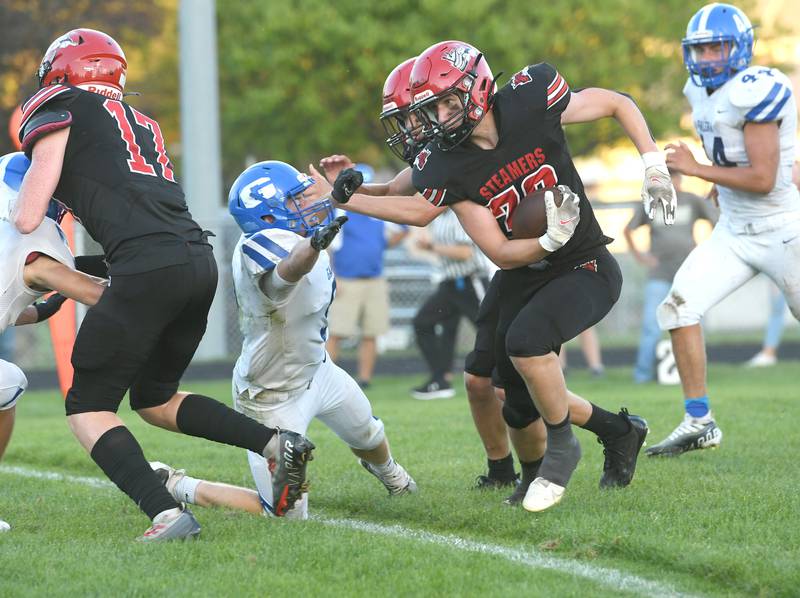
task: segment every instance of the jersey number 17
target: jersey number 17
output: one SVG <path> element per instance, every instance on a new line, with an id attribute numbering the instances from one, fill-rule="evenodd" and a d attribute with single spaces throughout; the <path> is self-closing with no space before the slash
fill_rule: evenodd
<path id="1" fill-rule="evenodd" d="M 134 124 L 145 128 L 152 134 L 155 150 L 157 154 L 157 163 L 160 167 L 161 176 L 169 182 L 175 183 L 174 174 L 165 150 L 165 144 L 163 136 L 157 121 L 141 113 L 129 106 L 135 123 L 131 123 L 122 103 L 116 100 L 108 99 L 102 104 L 107 112 L 113 117 L 116 122 L 122 138 L 126 145 L 129 156 L 127 163 L 131 172 L 150 176 L 158 176 L 154 167 L 146 161 L 141 152 L 141 148 L 137 143 L 133 128 Z"/>

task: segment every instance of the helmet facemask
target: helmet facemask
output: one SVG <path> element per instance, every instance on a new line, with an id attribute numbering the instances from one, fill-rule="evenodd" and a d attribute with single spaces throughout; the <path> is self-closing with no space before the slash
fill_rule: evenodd
<path id="1" fill-rule="evenodd" d="M 459 87 L 462 83 L 462 81 L 441 93 L 426 99 L 414 105 L 412 111 L 422 123 L 423 133 L 426 138 L 437 138 L 440 149 L 447 151 L 459 145 L 469 136 L 485 114 L 482 108 L 474 102 L 469 91 L 462 91 Z M 458 99 L 461 105 L 461 109 L 456 111 L 443 122 L 438 121 L 438 102 L 451 95 Z M 470 87 L 474 80 L 466 74 L 463 83 Z"/>
<path id="2" fill-rule="evenodd" d="M 391 151 L 399 158 L 405 162 L 410 162 L 429 139 L 423 132 L 423 123 L 419 121 L 417 116 L 412 114 L 408 109 L 395 109 L 381 114 L 380 119 L 387 136 L 385 142 Z"/>

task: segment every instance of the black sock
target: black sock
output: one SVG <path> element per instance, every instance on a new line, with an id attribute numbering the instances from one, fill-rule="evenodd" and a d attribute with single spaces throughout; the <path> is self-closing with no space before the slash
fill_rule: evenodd
<path id="1" fill-rule="evenodd" d="M 119 426 L 109 430 L 98 439 L 91 452 L 91 457 L 111 480 L 136 503 L 138 507 L 152 519 L 163 511 L 180 507 L 147 462 L 140 446 L 134 437 L 125 426 Z"/>
<path id="2" fill-rule="evenodd" d="M 516 479 L 516 473 L 514 470 L 514 460 L 512 455 L 510 452 L 507 456 L 497 460 L 487 459 L 488 467 L 488 477 L 496 480 L 505 481 L 510 481 Z"/>
<path id="3" fill-rule="evenodd" d="M 520 461 L 521 470 L 522 470 L 520 486 L 526 489 L 530 484 L 538 475 L 539 469 L 543 460 L 541 458 L 532 462 L 526 462 Z"/>
<path id="4" fill-rule="evenodd" d="M 539 470 L 539 475 L 549 481 L 558 485 L 566 487 L 581 457 L 580 445 L 571 428 L 569 414 L 563 421 L 556 424 L 552 424 L 545 422 L 547 430 L 547 449 Z"/>
<path id="5" fill-rule="evenodd" d="M 630 428 L 628 421 L 623 416 L 609 412 L 594 404 L 590 403 L 592 407 L 592 412 L 587 422 L 581 427 L 592 432 L 600 438 L 604 439 L 617 438 L 629 432 Z"/>
<path id="6" fill-rule="evenodd" d="M 199 437 L 225 444 L 247 449 L 258 454 L 263 454 L 264 449 L 269 441 L 275 434 L 275 429 L 267 427 L 221 403 L 208 397 L 191 393 L 185 397 L 178 409 L 176 416 L 176 423 L 178 428 L 182 433 L 192 436 Z"/>

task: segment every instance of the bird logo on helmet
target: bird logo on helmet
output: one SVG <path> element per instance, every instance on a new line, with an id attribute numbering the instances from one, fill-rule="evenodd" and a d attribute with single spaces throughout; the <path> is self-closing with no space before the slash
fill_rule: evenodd
<path id="1" fill-rule="evenodd" d="M 100 31 L 82 28 L 70 31 L 56 39 L 48 48 L 36 73 L 40 88 L 55 84 L 69 84 L 114 99 L 122 99 L 126 80 L 127 61 L 119 44 L 111 37 Z"/>
<path id="2" fill-rule="evenodd" d="M 413 102 L 410 110 L 422 123 L 424 135 L 438 140 L 439 147 L 446 151 L 458 145 L 468 137 L 490 108 L 496 90 L 495 79 L 488 64 L 479 50 L 468 43 L 450 40 L 432 45 L 417 57 L 411 72 L 410 83 Z M 442 98 L 454 94 L 461 103 L 462 109 L 449 117 L 444 123 L 438 121 L 437 104 Z"/>
<path id="3" fill-rule="evenodd" d="M 692 80 L 695 85 L 714 89 L 720 87 L 738 72 L 748 67 L 752 59 L 754 36 L 752 25 L 745 13 L 735 6 L 719 3 L 712 3 L 701 8 L 690 20 L 687 26 L 686 36 L 682 41 L 684 62 Z M 716 60 L 703 60 L 698 51 L 698 45 L 720 44 L 720 57 Z"/>
<path id="4" fill-rule="evenodd" d="M 317 228 L 328 224 L 333 221 L 334 211 L 329 197 L 322 199 L 309 205 L 304 205 L 302 195 L 305 190 L 314 185 L 314 180 L 288 164 L 278 161 L 265 161 L 254 164 L 241 173 L 232 186 L 229 193 L 229 211 L 243 232 L 248 236 L 261 230 L 273 228 L 287 230 L 306 237 Z"/>

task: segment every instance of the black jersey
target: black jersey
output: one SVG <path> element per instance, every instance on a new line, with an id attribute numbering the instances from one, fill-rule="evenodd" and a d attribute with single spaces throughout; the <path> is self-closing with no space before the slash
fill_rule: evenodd
<path id="1" fill-rule="evenodd" d="M 549 64 L 542 63 L 526 67 L 517 73 L 496 93 L 492 108 L 499 134 L 497 147 L 486 151 L 467 141 L 447 151 L 442 151 L 435 141 L 430 143 L 416 156 L 413 167 L 413 184 L 433 205 L 444 206 L 463 201 L 472 201 L 490 209 L 504 234 L 511 238 L 514 210 L 521 199 L 537 189 L 564 184 L 581 196 L 580 221 L 572 238 L 560 249 L 548 256 L 547 260 L 553 267 L 576 265 L 584 258 L 613 240 L 603 234 L 584 191 L 582 183 L 569 153 L 560 117 L 570 100 L 570 90 L 562 76 Z"/>
<path id="2" fill-rule="evenodd" d="M 112 274 L 133 274 L 188 262 L 187 243 L 203 242 L 203 231 L 192 218 L 165 149 L 165 143 L 158 123 L 124 102 L 70 86 L 52 86 L 41 90 L 25 103 L 21 139 L 25 134 L 25 126 L 35 114 L 68 112 L 71 116 L 70 131 L 60 179 L 54 196 L 76 216 L 94 239 L 102 246 Z"/>

